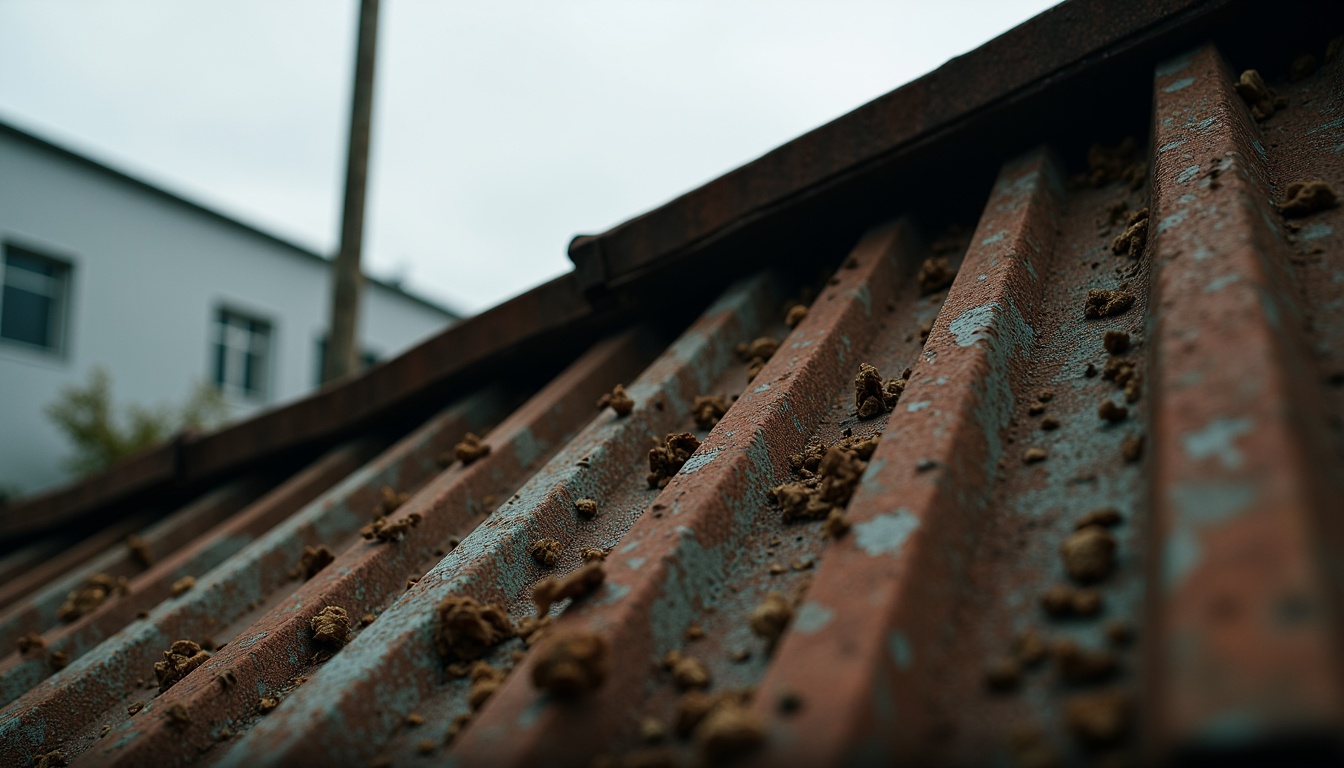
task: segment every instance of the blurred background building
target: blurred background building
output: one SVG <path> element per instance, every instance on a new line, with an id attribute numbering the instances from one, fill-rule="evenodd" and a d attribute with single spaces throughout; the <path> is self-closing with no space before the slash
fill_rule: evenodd
<path id="1" fill-rule="evenodd" d="M 309 392 L 319 384 L 330 296 L 330 264 L 322 256 L 6 124 L 0 123 L 0 432 L 0 487 L 29 493 L 69 478 L 64 461 L 72 449 L 46 412 L 66 387 L 83 384 L 97 368 L 107 372 L 117 401 L 152 407 L 185 402 L 203 381 L 219 391 L 229 418 L 241 417 Z M 368 279 L 359 337 L 364 365 L 398 353 L 458 319 L 454 311 L 414 295 L 392 283 Z"/>

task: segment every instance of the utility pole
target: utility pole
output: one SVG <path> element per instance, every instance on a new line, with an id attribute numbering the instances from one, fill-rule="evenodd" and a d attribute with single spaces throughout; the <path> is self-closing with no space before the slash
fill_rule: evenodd
<path id="1" fill-rule="evenodd" d="M 340 249 L 333 266 L 331 317 L 323 370 L 323 381 L 329 381 L 358 371 L 357 333 L 360 296 L 363 280 L 360 267 L 365 207 L 365 196 L 370 138 L 379 0 L 361 0 L 357 44 L 355 78 L 352 103 Z"/>

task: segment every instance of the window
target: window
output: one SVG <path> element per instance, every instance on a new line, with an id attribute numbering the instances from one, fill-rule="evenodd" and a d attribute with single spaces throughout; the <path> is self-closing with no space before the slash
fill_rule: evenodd
<path id="1" fill-rule="evenodd" d="M 0 339 L 56 353 L 63 351 L 64 346 L 70 265 L 11 244 L 5 244 L 3 260 L 0 269 Z"/>
<path id="2" fill-rule="evenodd" d="M 325 335 L 317 339 L 315 384 L 320 386 L 323 382 L 323 371 L 325 364 L 327 345 L 327 338 Z M 377 364 L 380 358 L 375 352 L 365 349 L 360 352 L 359 360 L 360 370 L 366 370 Z"/>
<path id="3" fill-rule="evenodd" d="M 221 308 L 216 314 L 214 330 L 215 340 L 214 382 L 224 394 L 254 400 L 264 400 L 267 396 L 269 376 L 269 364 L 272 330 L 269 322 Z"/>

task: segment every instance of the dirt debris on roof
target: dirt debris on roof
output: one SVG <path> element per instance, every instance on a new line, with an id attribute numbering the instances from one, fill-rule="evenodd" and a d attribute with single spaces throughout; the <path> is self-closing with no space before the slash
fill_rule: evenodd
<path id="1" fill-rule="evenodd" d="M 634 410 L 635 402 L 627 393 L 623 384 L 618 383 L 613 388 L 612 392 L 602 395 L 597 402 L 598 409 L 611 408 L 619 418 L 627 416 Z"/>
<path id="2" fill-rule="evenodd" d="M 574 696 L 597 689 L 605 681 L 608 670 L 608 651 L 606 641 L 600 636 L 591 632 L 570 631 L 550 635 L 536 650 L 537 660 L 532 669 L 532 681 L 534 686 L 555 696 L 564 697 Z"/>
<path id="3" fill-rule="evenodd" d="M 345 609 L 339 606 L 328 605 L 310 619 L 310 626 L 314 643 L 332 648 L 341 648 L 348 642 L 350 633 L 350 618 Z"/>
<path id="4" fill-rule="evenodd" d="M 454 456 L 465 466 L 489 455 L 492 446 L 483 442 L 480 437 L 471 432 L 467 432 L 461 441 L 454 446 Z"/>
<path id="5" fill-rule="evenodd" d="M 891 411 L 895 406 L 906 387 L 911 372 L 909 368 L 905 369 L 901 377 L 884 379 L 877 368 L 866 363 L 860 363 L 859 371 L 854 381 L 854 401 L 855 411 L 859 419 L 866 420 Z"/>
<path id="6" fill-rule="evenodd" d="M 208 661 L 211 655 L 202 649 L 200 645 L 190 640 L 178 640 L 173 643 L 168 650 L 163 652 L 163 659 L 154 664 L 154 670 L 158 683 L 160 693 L 166 691 L 192 671 Z"/>
<path id="7" fill-rule="evenodd" d="M 729 409 L 731 403 L 727 397 L 720 395 L 702 395 L 696 397 L 692 406 L 692 416 L 698 428 L 704 430 L 710 430 L 719 422 Z"/>
<path id="8" fill-rule="evenodd" d="M 1066 570 L 1071 578 L 1082 583 L 1090 583 L 1103 580 L 1109 575 L 1114 567 L 1114 560 L 1116 541 L 1112 534 L 1104 527 L 1099 525 L 1089 525 L 1073 532 L 1063 543 L 1060 549 Z"/>
<path id="9" fill-rule="evenodd" d="M 589 498 L 582 498 L 575 501 L 574 506 L 577 513 L 582 517 L 586 519 L 592 519 L 598 516 L 599 512 L 599 506 L 596 500 Z"/>
<path id="10" fill-rule="evenodd" d="M 128 581 L 125 577 L 113 577 L 104 573 L 98 573 L 88 578 L 83 586 L 69 593 L 66 599 L 57 609 L 57 619 L 67 623 L 72 622 L 100 607 L 110 596 L 121 594 L 126 594 Z"/>
<path id="11" fill-rule="evenodd" d="M 34 754 L 31 759 L 31 764 L 32 768 L 64 768 L 70 764 L 65 753 L 59 750 L 51 750 L 50 752 Z"/>
<path id="12" fill-rule="evenodd" d="M 515 635 L 515 629 L 506 611 L 492 604 L 483 604 L 468 596 L 449 595 L 438 606 L 438 620 L 435 635 L 436 646 L 441 656 L 449 662 L 474 661 L 482 656 L 493 647 Z"/>
<path id="13" fill-rule="evenodd" d="M 1131 189 L 1137 189 L 1146 181 L 1148 169 L 1146 161 L 1142 157 L 1137 142 L 1131 137 L 1126 137 L 1117 145 L 1110 147 L 1097 142 L 1090 146 L 1087 154 L 1088 172 L 1079 181 L 1096 189 L 1121 180 Z"/>
<path id="14" fill-rule="evenodd" d="M 192 576 L 184 576 L 174 582 L 171 586 L 170 591 L 173 597 L 180 597 L 192 589 L 196 586 L 196 579 Z"/>
<path id="15" fill-rule="evenodd" d="M 534 541 L 529 545 L 528 552 L 536 563 L 547 568 L 555 567 L 558 562 L 563 550 L 563 546 L 558 540 L 551 538 L 543 538 Z"/>
<path id="16" fill-rule="evenodd" d="M 650 472 L 647 477 L 648 487 L 653 488 L 664 488 L 701 444 L 692 433 L 681 433 L 669 433 L 662 444 L 651 449 L 648 455 Z"/>
<path id="17" fill-rule="evenodd" d="M 46 646 L 45 640 L 38 634 L 34 632 L 30 632 L 17 637 L 16 644 L 17 649 L 20 654 L 27 654 L 30 652 L 44 650 Z"/>
<path id="18" fill-rule="evenodd" d="M 308 580 L 334 561 L 335 557 L 329 548 L 324 545 L 315 546 L 305 546 L 298 565 L 298 573 L 303 580 Z"/>
<path id="19" fill-rule="evenodd" d="M 508 673 L 482 661 L 477 661 L 472 667 L 470 673 L 471 683 L 468 694 L 468 705 L 472 711 L 478 710 L 498 689 L 504 683 Z"/>
<path id="20" fill-rule="evenodd" d="M 1286 217 L 1304 217 L 1335 206 L 1337 202 L 1337 196 L 1330 184 L 1324 180 L 1294 181 L 1286 187 L 1284 199 L 1279 205 L 1280 212 Z"/>
<path id="21" fill-rule="evenodd" d="M 1112 241 L 1112 251 L 1118 255 L 1126 255 L 1132 259 L 1137 259 L 1142 257 L 1146 244 L 1149 221 L 1149 209 L 1144 207 L 1130 215 L 1126 222 L 1127 228 Z"/>
<path id="22" fill-rule="evenodd" d="M 945 257 L 935 256 L 924 260 L 917 276 L 917 280 L 921 295 L 927 295 L 948 288 L 954 281 L 957 273 Z"/>
<path id="23" fill-rule="evenodd" d="M 779 340 L 772 337 L 760 337 L 749 343 L 741 343 L 737 345 L 736 352 L 743 361 L 748 363 L 748 382 L 752 381 L 764 367 L 767 362 L 778 350 L 780 346 Z"/>
<path id="24" fill-rule="evenodd" d="M 808 313 L 808 307 L 802 304 L 797 304 L 788 309 L 785 319 L 786 326 L 791 329 L 796 328 L 806 317 Z"/>
<path id="25" fill-rule="evenodd" d="M 878 435 L 867 437 L 850 436 L 829 447 L 815 436 L 805 445 L 804 453 L 790 456 L 790 464 L 799 480 L 785 483 L 771 489 L 770 494 L 782 511 L 784 521 L 827 519 L 835 509 L 843 513 L 880 439 Z M 842 534 L 844 523 L 843 519 L 829 526 Z"/>
<path id="26" fill-rule="evenodd" d="M 143 569 L 148 569 L 154 564 L 155 560 L 153 552 L 148 543 L 144 538 L 138 535 L 132 534 L 126 537 L 126 544 L 132 559 Z"/>
<path id="27" fill-rule="evenodd" d="M 1240 95 L 1250 109 L 1252 117 L 1259 122 L 1265 121 L 1279 111 L 1288 107 L 1288 98 L 1278 95 L 1276 91 L 1268 86 L 1257 70 L 1250 69 L 1242 72 L 1234 86 L 1236 93 Z"/>
<path id="28" fill-rule="evenodd" d="M 1065 716 L 1068 729 L 1078 741 L 1089 747 L 1101 747 L 1113 745 L 1121 740 L 1128 728 L 1132 704 L 1129 695 L 1115 691 L 1102 691 L 1094 693 L 1080 694 L 1068 699 L 1065 704 Z"/>
<path id="29" fill-rule="evenodd" d="M 1097 289 L 1089 289 L 1084 309 L 1084 316 L 1089 319 L 1095 319 L 1120 315 L 1127 311 L 1133 306 L 1135 299 L 1134 294 L 1121 290 Z"/>
<path id="30" fill-rule="evenodd" d="M 765 725 L 761 718 L 742 704 L 732 701 L 724 701 L 710 711 L 694 730 L 694 739 L 700 755 L 712 765 L 750 752 L 759 746 L 765 739 Z"/>
<path id="31" fill-rule="evenodd" d="M 552 605 L 566 599 L 581 597 L 601 587 L 605 579 L 605 571 L 601 559 L 586 564 L 563 578 L 548 577 L 537 584 L 533 590 L 533 598 L 537 608 L 537 616 L 544 616 L 548 614 Z"/>

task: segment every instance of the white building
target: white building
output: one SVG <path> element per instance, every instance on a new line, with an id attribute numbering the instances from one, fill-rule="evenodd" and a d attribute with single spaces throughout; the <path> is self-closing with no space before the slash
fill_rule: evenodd
<path id="1" fill-rule="evenodd" d="M 0 122 L 0 486 L 30 492 L 68 479 L 62 465 L 73 449 L 44 413 L 67 385 L 87 383 L 92 369 L 100 366 L 109 372 L 116 404 L 182 404 L 200 381 L 212 382 L 224 392 L 234 418 L 298 397 L 317 386 L 330 301 L 329 263 L 323 257 Z M 453 313 L 388 284 L 369 279 L 362 297 L 360 339 L 367 360 L 393 356 L 457 319 Z"/>

